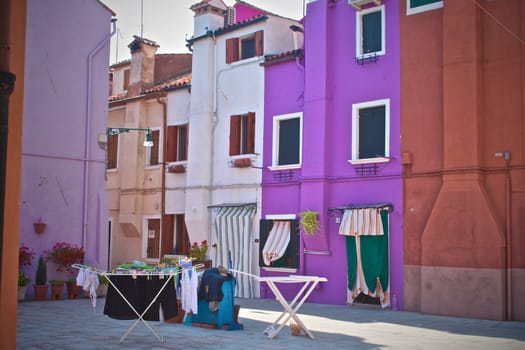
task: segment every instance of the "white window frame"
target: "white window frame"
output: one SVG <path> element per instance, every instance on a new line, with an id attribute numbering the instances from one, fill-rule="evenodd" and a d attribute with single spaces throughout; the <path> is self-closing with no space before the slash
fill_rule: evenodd
<path id="1" fill-rule="evenodd" d="M 297 112 L 293 113 L 273 116 L 273 125 L 272 148 L 272 165 L 268 168 L 271 170 L 276 170 L 293 169 L 300 168 L 302 163 L 302 156 L 303 134 L 303 112 Z M 299 117 L 299 163 L 295 164 L 291 164 L 281 165 L 278 164 L 279 154 L 279 134 L 280 122 L 284 120 L 294 119 Z"/>
<path id="2" fill-rule="evenodd" d="M 421 6 L 419 6 L 412 8 L 410 5 L 410 0 L 406 0 L 406 13 L 407 15 L 411 15 L 415 14 L 432 10 L 438 9 L 443 7 L 443 1 L 439 1 L 434 3 Z"/>
<path id="3" fill-rule="evenodd" d="M 379 6 L 376 6 L 366 9 L 360 11 L 356 11 L 356 57 L 366 58 L 371 56 L 384 55 L 386 54 L 385 21 L 385 8 L 384 4 Z M 370 53 L 363 53 L 362 36 L 362 17 L 367 14 L 380 11 L 381 13 L 381 51 L 372 52 Z"/>
<path id="4" fill-rule="evenodd" d="M 265 220 L 270 220 L 277 221 L 275 220 L 288 221 L 293 221 L 297 220 L 297 215 L 295 214 L 267 214 L 269 215 L 265 215 Z M 299 270 L 295 268 L 285 267 L 270 267 L 264 266 L 262 267 L 261 267 L 264 271 L 271 272 L 271 271 L 276 272 L 295 273 Z"/>
<path id="5" fill-rule="evenodd" d="M 390 99 L 381 99 L 359 103 L 352 104 L 352 150 L 351 158 L 348 162 L 352 164 L 375 163 L 386 162 L 390 161 Z M 384 157 L 367 158 L 359 159 L 359 112 L 361 109 L 373 107 L 377 107 L 380 106 L 385 106 L 385 153 Z"/>

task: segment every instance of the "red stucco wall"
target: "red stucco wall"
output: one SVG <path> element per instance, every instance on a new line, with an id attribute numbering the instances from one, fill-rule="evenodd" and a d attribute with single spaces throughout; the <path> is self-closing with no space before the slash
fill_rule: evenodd
<path id="1" fill-rule="evenodd" d="M 473 1 L 445 1 L 442 9 L 406 16 L 405 2 L 401 1 L 401 111 L 402 151 L 406 152 L 404 187 L 404 205 L 405 307 L 410 310 L 471 317 L 499 319 L 525 319 L 525 307 L 516 295 L 525 285 L 521 281 L 525 265 L 522 234 L 525 230 L 520 214 L 525 206 L 524 182 L 525 88 L 524 51 L 520 42 L 510 31 L 525 39 L 525 4 L 518 0 L 504 2 L 481 2 L 482 9 Z M 508 150 L 512 156 L 508 163 L 496 154 Z M 504 29 L 493 17 L 506 25 Z"/>

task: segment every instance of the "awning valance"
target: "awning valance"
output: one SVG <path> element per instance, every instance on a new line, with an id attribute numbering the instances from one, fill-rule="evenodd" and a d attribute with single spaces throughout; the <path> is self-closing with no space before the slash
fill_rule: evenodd
<path id="1" fill-rule="evenodd" d="M 354 236 L 376 236 L 384 234 L 381 220 L 380 211 L 378 208 L 365 208 L 363 209 L 348 209 L 344 211 L 339 230 L 339 235 Z"/>

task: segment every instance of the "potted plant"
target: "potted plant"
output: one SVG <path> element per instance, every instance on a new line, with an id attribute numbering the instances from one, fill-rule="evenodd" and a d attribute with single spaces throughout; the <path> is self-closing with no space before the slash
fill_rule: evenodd
<path id="1" fill-rule="evenodd" d="M 45 231 L 46 225 L 42 220 L 41 217 L 40 217 L 37 222 L 34 222 L 34 229 L 36 233 L 41 234 Z"/>
<path id="2" fill-rule="evenodd" d="M 19 248 L 19 269 L 25 266 L 31 266 L 32 262 L 34 258 L 35 254 L 34 250 L 24 245 Z M 31 279 L 23 272 L 19 270 L 18 287 L 18 300 L 20 301 L 25 299 L 26 290 L 29 283 Z"/>
<path id="3" fill-rule="evenodd" d="M 82 291 L 82 286 L 77 285 L 76 280 L 76 278 L 72 277 L 68 279 L 66 283 L 67 287 L 68 299 L 77 299 L 79 298 Z"/>
<path id="4" fill-rule="evenodd" d="M 102 297 L 106 295 L 107 293 L 108 284 L 109 284 L 107 277 L 106 277 L 102 275 L 98 275 L 99 285 L 97 288 L 96 293 L 98 297 Z"/>
<path id="5" fill-rule="evenodd" d="M 23 301 L 25 298 L 27 286 L 30 282 L 30 278 L 23 272 L 19 272 L 18 283 L 18 301 Z"/>
<path id="6" fill-rule="evenodd" d="M 48 285 L 46 284 L 47 280 L 47 266 L 46 261 L 43 255 L 40 255 L 38 261 L 37 270 L 36 270 L 34 290 L 35 292 L 35 300 L 46 300 L 47 296 Z"/>
<path id="7" fill-rule="evenodd" d="M 57 266 L 56 271 L 61 272 L 67 271 L 68 272 L 73 273 L 73 269 L 70 265 L 77 263 L 83 264 L 85 252 L 83 247 L 64 242 L 57 242 L 47 253 L 48 260 L 52 262 Z"/>
<path id="8" fill-rule="evenodd" d="M 211 267 L 211 261 L 210 261 L 206 259 L 207 255 L 208 248 L 209 248 L 207 240 L 203 240 L 200 245 L 196 242 L 193 243 L 191 247 L 189 252 L 190 258 L 194 259 L 194 263 L 196 264 L 201 263 L 207 268 Z"/>
<path id="9" fill-rule="evenodd" d="M 304 233 L 308 235 L 314 235 L 318 230 L 320 226 L 318 216 L 318 212 L 307 209 L 307 210 L 300 213 L 301 219 L 301 225 Z"/>
<path id="10" fill-rule="evenodd" d="M 22 245 L 19 249 L 19 268 L 25 266 L 31 266 L 33 260 L 35 256 L 35 251 L 32 249 L 24 245 Z"/>
<path id="11" fill-rule="evenodd" d="M 62 299 L 65 281 L 60 279 L 52 279 L 54 280 L 50 280 L 52 295 L 51 295 L 53 300 L 58 300 Z"/>

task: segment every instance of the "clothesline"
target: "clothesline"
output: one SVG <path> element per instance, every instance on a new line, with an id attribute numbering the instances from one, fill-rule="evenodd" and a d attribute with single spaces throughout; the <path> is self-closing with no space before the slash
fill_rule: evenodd
<path id="1" fill-rule="evenodd" d="M 95 267 L 85 265 L 81 264 L 73 264 L 72 267 L 81 270 L 85 271 L 94 272 L 100 275 L 108 276 L 121 275 L 153 276 L 171 275 L 175 275 L 180 274 L 185 267 L 167 267 L 156 269 L 152 269 L 150 270 L 137 268 L 123 269 L 116 269 L 109 271 L 102 270 Z M 205 265 L 203 264 L 196 264 L 198 265 L 188 266 L 196 270 L 204 269 Z"/>

